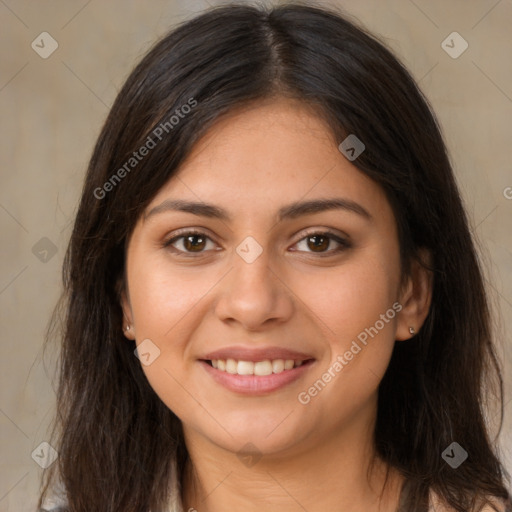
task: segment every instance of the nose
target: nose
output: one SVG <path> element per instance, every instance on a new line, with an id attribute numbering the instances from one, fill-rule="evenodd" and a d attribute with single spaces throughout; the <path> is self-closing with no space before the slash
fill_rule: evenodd
<path id="1" fill-rule="evenodd" d="M 254 261 L 249 264 L 234 251 L 233 258 L 233 268 L 222 282 L 218 299 L 215 305 L 215 312 L 218 318 L 225 322 L 241 324 L 246 331 L 256 331 L 264 329 L 273 324 L 280 324 L 289 320 L 294 310 L 293 294 L 282 272 L 278 270 L 278 265 L 271 268 L 267 250 L 263 250 L 262 254 Z"/>

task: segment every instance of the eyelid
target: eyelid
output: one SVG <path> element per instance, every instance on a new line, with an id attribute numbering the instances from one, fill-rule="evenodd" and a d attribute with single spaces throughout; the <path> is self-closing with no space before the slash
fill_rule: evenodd
<path id="1" fill-rule="evenodd" d="M 302 240 L 304 238 L 313 235 L 324 235 L 329 236 L 335 239 L 338 239 L 347 244 L 352 243 L 349 235 L 341 231 L 332 229 L 327 227 L 317 227 L 315 228 L 309 228 L 304 231 L 300 231 L 299 233 L 301 237 L 297 242 Z"/>
<path id="2" fill-rule="evenodd" d="M 352 248 L 353 244 L 349 236 L 345 234 L 341 235 L 329 228 L 312 228 L 301 233 L 301 237 L 292 245 L 296 245 L 311 236 L 315 235 L 324 236 L 332 240 L 338 244 L 338 248 L 331 249 L 323 252 L 305 251 L 292 250 L 292 252 L 297 252 L 304 253 L 308 255 L 315 255 L 319 257 L 327 257 L 336 255 L 345 250 Z"/>
<path id="3" fill-rule="evenodd" d="M 213 237 L 209 235 L 209 230 L 205 228 L 199 227 L 201 228 L 190 228 L 186 227 L 182 228 L 176 230 L 172 232 L 170 236 L 166 238 L 164 243 L 167 243 L 175 239 L 189 234 L 196 235 L 202 235 L 209 238 L 213 240 Z"/>
<path id="4" fill-rule="evenodd" d="M 189 235 L 193 235 L 200 236 L 218 245 L 216 241 L 208 232 L 207 228 L 182 228 L 173 232 L 170 236 L 165 238 L 161 244 L 163 248 L 170 248 L 177 253 L 183 255 L 195 255 L 204 254 L 209 251 L 196 252 L 198 253 L 182 251 L 171 246 L 173 243 Z"/>

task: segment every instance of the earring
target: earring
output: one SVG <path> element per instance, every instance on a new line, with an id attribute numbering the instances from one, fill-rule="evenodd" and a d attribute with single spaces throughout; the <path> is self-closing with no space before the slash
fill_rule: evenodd
<path id="1" fill-rule="evenodd" d="M 415 333 L 415 329 L 411 326 L 410 328 L 409 326 L 409 331 L 411 335 L 414 335 Z"/>
<path id="2" fill-rule="evenodd" d="M 130 329 L 131 328 L 130 325 L 127 325 L 125 329 L 125 332 L 128 332 Z"/>

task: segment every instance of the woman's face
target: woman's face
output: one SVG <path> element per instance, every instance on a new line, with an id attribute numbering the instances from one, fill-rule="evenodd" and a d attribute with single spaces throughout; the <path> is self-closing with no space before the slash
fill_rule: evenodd
<path id="1" fill-rule="evenodd" d="M 323 122 L 297 103 L 282 99 L 234 112 L 218 122 L 196 146 L 178 172 L 157 194 L 134 229 L 127 251 L 127 294 L 123 302 L 126 322 L 132 324 L 143 369 L 155 393 L 181 419 L 186 433 L 236 452 L 249 442 L 261 453 L 283 453 L 313 445 L 358 423 L 367 424 L 375 414 L 377 388 L 388 364 L 395 340 L 408 338 L 408 325 L 401 310 L 399 248 L 394 216 L 382 190 L 343 156 Z M 321 204 L 331 200 L 330 208 Z"/>

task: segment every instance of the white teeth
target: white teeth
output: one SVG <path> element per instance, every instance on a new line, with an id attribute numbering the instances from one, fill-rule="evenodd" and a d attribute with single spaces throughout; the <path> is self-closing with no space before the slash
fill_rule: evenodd
<path id="1" fill-rule="evenodd" d="M 254 363 L 254 375 L 262 376 L 271 375 L 273 371 L 273 369 L 272 364 L 270 360 L 265 360 L 258 362 Z"/>
<path id="2" fill-rule="evenodd" d="M 225 360 L 221 359 L 211 360 L 212 367 L 231 374 L 265 376 L 282 372 L 302 365 L 304 361 L 289 359 L 286 360 L 280 359 L 259 361 L 257 362 L 229 359 Z"/>
<path id="3" fill-rule="evenodd" d="M 255 372 L 255 363 L 248 361 L 239 361 L 238 364 L 237 369 L 237 373 L 240 375 L 253 375 Z"/>
<path id="4" fill-rule="evenodd" d="M 226 372 L 230 373 L 231 374 L 236 374 L 237 372 L 237 361 L 236 361 L 233 359 L 227 359 L 226 362 Z"/>
<path id="5" fill-rule="evenodd" d="M 272 361 L 272 367 L 273 373 L 279 373 L 283 371 L 284 369 L 284 360 L 280 359 L 278 359 Z"/>

